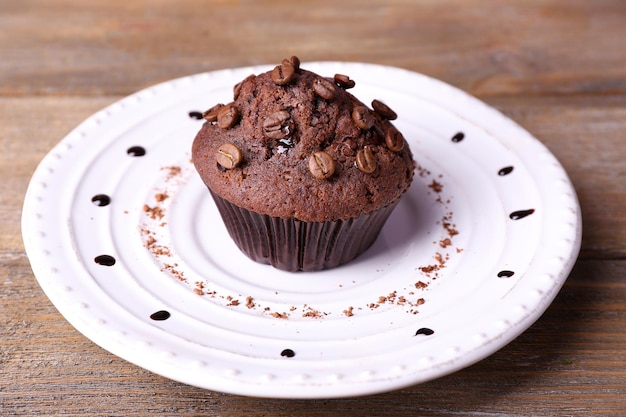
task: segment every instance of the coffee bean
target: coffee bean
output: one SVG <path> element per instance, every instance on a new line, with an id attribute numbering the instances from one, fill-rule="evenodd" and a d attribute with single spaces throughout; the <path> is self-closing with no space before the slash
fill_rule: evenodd
<path id="1" fill-rule="evenodd" d="M 255 77 L 255 75 L 253 74 L 251 74 L 243 80 L 235 85 L 233 88 L 233 100 L 237 100 L 241 91 L 241 90 L 243 83 L 250 79 Z"/>
<path id="2" fill-rule="evenodd" d="M 232 169 L 238 166 L 242 162 L 243 158 L 242 152 L 236 145 L 229 143 L 225 143 L 219 147 L 216 156 L 216 160 L 219 165 L 226 169 Z"/>
<path id="3" fill-rule="evenodd" d="M 233 100 L 237 100 L 241 91 L 243 81 L 240 82 L 234 85 L 233 90 Z"/>
<path id="4" fill-rule="evenodd" d="M 335 95 L 335 87 L 334 83 L 329 80 L 325 78 L 320 77 L 315 80 L 313 84 L 313 89 L 315 94 L 322 98 L 322 99 L 329 100 L 333 99 Z"/>
<path id="5" fill-rule="evenodd" d="M 295 73 L 295 69 L 292 63 L 288 60 L 283 60 L 282 63 L 274 68 L 271 74 L 271 78 L 275 84 L 283 86 L 288 84 L 294 79 Z"/>
<path id="6" fill-rule="evenodd" d="M 394 120 L 397 118 L 397 114 L 389 107 L 387 105 L 380 101 L 376 99 L 372 101 L 372 108 L 382 117 L 388 120 Z"/>
<path id="7" fill-rule="evenodd" d="M 365 173 L 369 174 L 375 171 L 377 166 L 376 160 L 370 148 L 366 146 L 364 149 L 358 151 L 356 157 L 356 164 L 359 170 Z"/>
<path id="8" fill-rule="evenodd" d="M 297 72 L 300 68 L 300 59 L 296 56 L 291 56 L 290 60 L 289 60 L 292 65 Z"/>
<path id="9" fill-rule="evenodd" d="M 318 151 L 313 153 L 309 159 L 309 170 L 313 176 L 319 179 L 326 179 L 332 176 L 335 170 L 335 163 L 332 157 L 327 153 L 323 151 Z"/>
<path id="10" fill-rule="evenodd" d="M 387 131 L 385 135 L 385 142 L 387 146 L 390 150 L 394 152 L 398 152 L 402 150 L 404 146 L 404 138 L 402 134 L 398 130 L 398 129 L 392 126 Z"/>
<path id="11" fill-rule="evenodd" d="M 373 116 L 368 108 L 364 106 L 357 106 L 353 108 L 352 116 L 353 120 L 357 126 L 361 129 L 365 130 L 369 130 L 374 125 L 375 121 Z"/>
<path id="12" fill-rule="evenodd" d="M 349 89 L 354 87 L 355 85 L 355 81 L 350 79 L 349 76 L 341 74 L 335 74 L 334 76 L 334 80 L 337 85 L 344 89 Z"/>
<path id="13" fill-rule="evenodd" d="M 263 121 L 263 130 L 264 134 L 267 138 L 278 139 L 282 139 L 287 137 L 290 135 L 293 128 L 290 119 L 290 113 L 284 110 L 282 111 L 278 111 L 271 114 Z"/>
<path id="14" fill-rule="evenodd" d="M 217 121 L 217 117 L 218 113 L 224 106 L 224 105 L 220 103 L 221 104 L 216 104 L 216 105 L 207 110 L 202 113 L 202 117 L 209 122 L 213 123 Z"/>
<path id="15" fill-rule="evenodd" d="M 237 108 L 234 104 L 230 103 L 219 110 L 217 116 L 217 123 L 220 128 L 224 129 L 228 129 L 233 127 L 239 120 L 239 112 Z"/>

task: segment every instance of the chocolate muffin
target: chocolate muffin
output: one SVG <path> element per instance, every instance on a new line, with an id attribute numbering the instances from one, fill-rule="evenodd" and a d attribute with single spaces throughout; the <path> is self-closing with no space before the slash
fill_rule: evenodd
<path id="1" fill-rule="evenodd" d="M 206 121 L 194 140 L 192 151 L 193 164 L 211 193 L 229 233 L 239 248 L 253 260 L 290 271 L 313 271 L 334 267 L 354 259 L 372 245 L 388 217 L 412 181 L 414 168 L 413 156 L 403 136 L 390 121 L 396 118 L 396 113 L 382 102 L 374 99 L 371 110 L 346 90 L 354 86 L 354 81 L 342 74 L 326 78 L 302 69 L 297 56 L 285 60 L 271 71 L 248 77 L 234 87 L 234 101 L 227 104 L 217 104 L 202 114 Z"/>

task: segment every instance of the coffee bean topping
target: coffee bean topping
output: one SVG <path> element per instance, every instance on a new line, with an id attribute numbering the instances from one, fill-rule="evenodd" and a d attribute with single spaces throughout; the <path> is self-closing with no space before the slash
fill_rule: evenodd
<path id="1" fill-rule="evenodd" d="M 271 74 L 271 78 L 275 84 L 282 86 L 289 84 L 294 78 L 295 74 L 295 69 L 292 63 L 288 60 L 283 60 L 282 63 L 274 68 Z"/>
<path id="2" fill-rule="evenodd" d="M 389 107 L 387 105 L 380 101 L 376 99 L 372 101 L 372 107 L 374 110 L 376 112 L 382 117 L 388 120 L 394 120 L 397 118 L 397 114 Z"/>
<path id="3" fill-rule="evenodd" d="M 233 100 L 237 100 L 241 91 L 243 81 L 242 81 L 238 83 L 233 87 Z"/>
<path id="4" fill-rule="evenodd" d="M 263 121 L 263 130 L 265 137 L 275 139 L 282 139 L 287 137 L 291 134 L 293 127 L 290 118 L 290 112 L 283 110 L 282 111 L 278 111 L 271 114 Z"/>
<path id="5" fill-rule="evenodd" d="M 401 132 L 398 131 L 398 129 L 392 126 L 387 131 L 385 137 L 385 142 L 387 146 L 390 150 L 394 152 L 398 152 L 402 150 L 404 146 L 404 138 Z"/>
<path id="6" fill-rule="evenodd" d="M 255 77 L 255 75 L 253 74 L 251 74 L 243 80 L 235 85 L 233 88 L 233 100 L 237 100 L 241 91 L 242 86 L 244 82 L 250 79 Z"/>
<path id="7" fill-rule="evenodd" d="M 233 127 L 239 120 L 239 112 L 237 108 L 231 103 L 224 106 L 218 111 L 217 116 L 217 123 L 220 128 L 224 129 L 228 129 Z"/>
<path id="8" fill-rule="evenodd" d="M 332 100 L 335 95 L 335 90 L 336 88 L 334 83 L 329 80 L 325 78 L 317 78 L 313 84 L 313 89 L 315 94 L 323 99 L 328 100 Z"/>
<path id="9" fill-rule="evenodd" d="M 369 130 L 374 125 L 375 121 L 373 116 L 368 108 L 364 106 L 357 106 L 353 108 L 352 116 L 353 120 L 357 126 L 361 129 L 365 130 Z"/>
<path id="10" fill-rule="evenodd" d="M 236 145 L 229 143 L 225 143 L 219 147 L 216 156 L 216 160 L 219 165 L 226 169 L 232 169 L 238 166 L 242 162 L 243 158 L 242 152 Z"/>
<path id="11" fill-rule="evenodd" d="M 370 148 L 366 146 L 364 149 L 358 151 L 356 157 L 356 165 L 360 171 L 369 174 L 375 171 L 377 166 L 376 160 Z"/>
<path id="12" fill-rule="evenodd" d="M 300 68 L 300 59 L 296 56 L 291 56 L 291 58 L 289 60 L 292 65 L 297 72 Z"/>
<path id="13" fill-rule="evenodd" d="M 344 89 L 349 89 L 354 87 L 355 85 L 355 81 L 350 79 L 349 76 L 342 74 L 335 74 L 334 76 L 334 80 L 336 84 L 340 87 Z"/>
<path id="14" fill-rule="evenodd" d="M 218 113 L 224 106 L 224 105 L 220 103 L 221 104 L 216 104 L 216 105 L 207 110 L 202 113 L 202 117 L 209 122 L 213 123 L 217 121 L 217 117 Z"/>
<path id="15" fill-rule="evenodd" d="M 313 176 L 319 179 L 326 179 L 332 176 L 335 170 L 335 163 L 331 155 L 323 151 L 318 151 L 313 153 L 309 159 L 309 170 Z"/>

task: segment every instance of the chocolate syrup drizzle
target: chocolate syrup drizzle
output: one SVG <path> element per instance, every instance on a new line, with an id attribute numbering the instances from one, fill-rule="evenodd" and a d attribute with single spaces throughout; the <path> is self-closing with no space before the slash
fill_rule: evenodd
<path id="1" fill-rule="evenodd" d="M 107 266 L 112 266 L 116 263 L 116 259 L 112 256 L 108 255 L 99 255 L 94 258 L 94 262 L 100 265 Z"/>
<path id="2" fill-rule="evenodd" d="M 134 157 L 140 157 L 145 155 L 146 151 L 144 147 L 138 146 L 133 146 L 129 148 L 128 147 L 127 154 Z"/>
<path id="3" fill-rule="evenodd" d="M 94 196 L 93 196 L 91 200 L 94 204 L 100 207 L 106 206 L 110 204 L 111 200 L 111 199 L 108 195 L 102 194 L 98 194 Z"/>
<path id="4" fill-rule="evenodd" d="M 171 315 L 168 311 L 164 310 L 160 310 L 150 315 L 150 319 L 157 321 L 163 321 L 168 319 Z"/>
<path id="5" fill-rule="evenodd" d="M 512 212 L 509 216 L 511 220 L 519 220 L 531 215 L 535 212 L 535 209 L 527 209 L 525 210 L 520 210 Z"/>

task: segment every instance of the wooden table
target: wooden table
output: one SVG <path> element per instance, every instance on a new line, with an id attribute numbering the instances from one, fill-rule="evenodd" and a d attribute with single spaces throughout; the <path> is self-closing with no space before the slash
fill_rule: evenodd
<path id="1" fill-rule="evenodd" d="M 625 415 L 626 402 L 626 2 L 620 0 L 543 0 L 486 2 L 477 0 L 407 1 L 225 1 L 3 0 L 0 8 L 0 415 L 145 416 L 219 416 L 504 415 L 543 416 L 566 415 Z M 566 168 L 578 192 L 584 220 L 582 251 L 572 274 L 548 311 L 526 332 L 498 353 L 460 372 L 424 384 L 394 392 L 359 398 L 327 400 L 266 400 L 211 392 L 171 381 L 137 367 L 101 349 L 70 326 L 46 298 L 33 275 L 21 240 L 20 217 L 25 189 L 38 162 L 67 133 L 90 114 L 139 89 L 177 77 L 215 69 L 273 63 L 295 53 L 304 61 L 330 60 L 357 61 L 397 66 L 427 74 L 465 90 L 512 117 L 547 145 Z"/>

